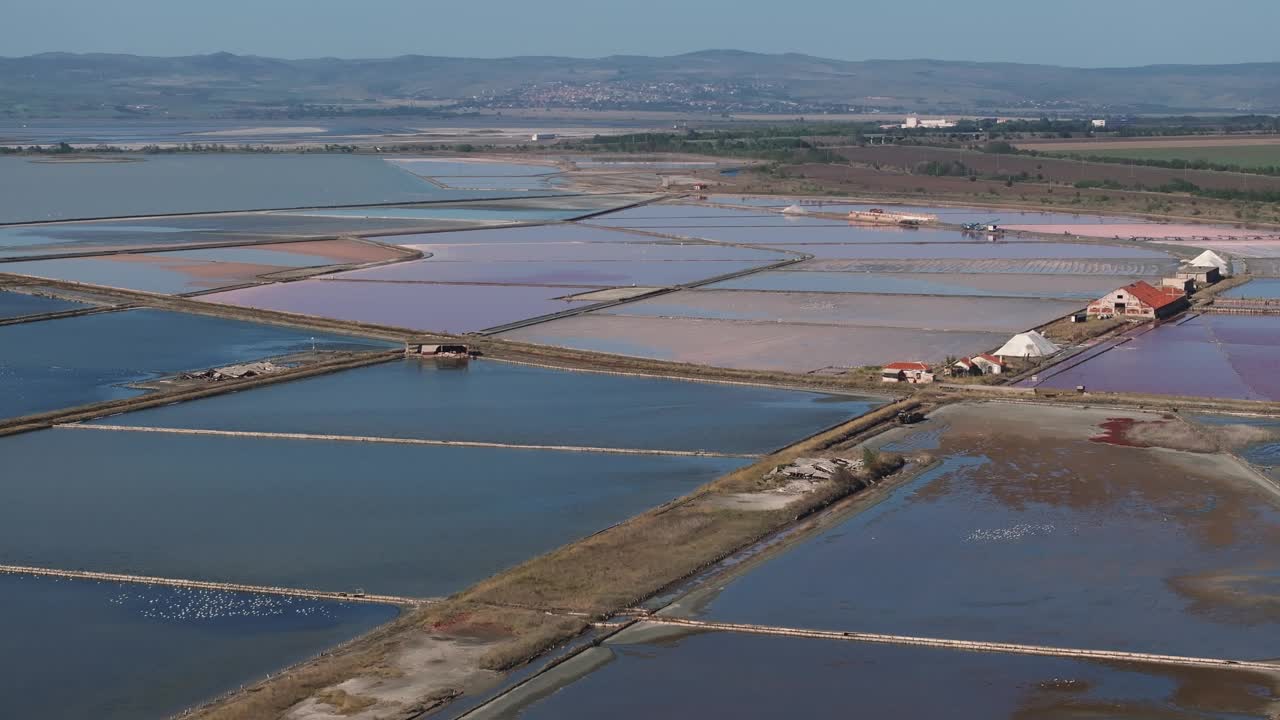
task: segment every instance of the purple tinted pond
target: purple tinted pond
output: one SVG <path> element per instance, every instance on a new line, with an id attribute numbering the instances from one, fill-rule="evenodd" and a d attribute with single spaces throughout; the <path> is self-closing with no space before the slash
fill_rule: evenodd
<path id="1" fill-rule="evenodd" d="M 762 263 L 710 261 L 625 261 L 573 262 L 567 261 L 445 262 L 432 259 L 345 273 L 342 278 L 429 282 L 459 282 L 588 285 L 607 287 L 634 285 L 651 285 L 664 286 L 684 284 L 758 267 Z"/>
<path id="2" fill-rule="evenodd" d="M 573 293 L 569 288 L 481 285 L 437 285 L 414 283 L 373 282 L 316 279 L 289 283 L 247 288 L 203 296 L 203 300 L 227 304 L 419 330 L 457 333 L 477 331 L 521 320 L 571 309 L 574 304 L 555 298 Z"/>
<path id="3" fill-rule="evenodd" d="M 773 720 L 778 718 L 1004 720 L 1059 720 L 1093 718 L 1125 718 L 1129 720 L 1238 720 L 1267 717 L 1280 701 L 1270 675 L 1256 671 L 1164 665 L 1091 662 L 1067 658 L 968 652 L 958 650 L 722 632 L 692 632 L 642 623 L 583 653 L 467 717 L 476 720 L 650 720 L 654 718 L 733 718 L 737 720 Z"/>
<path id="4" fill-rule="evenodd" d="M 3 266 L 5 272 L 50 279 L 165 294 L 176 294 L 202 289 L 191 276 L 178 270 L 151 262 L 127 262 L 107 257 L 103 258 L 72 258 L 52 260 L 7 263 Z M 238 284 L 234 281 L 223 284 Z"/>
<path id="5" fill-rule="evenodd" d="M 1205 314 L 1174 324 L 1165 324 L 1150 330 L 1133 332 L 1128 340 L 1079 364 L 1067 363 L 1066 369 L 1041 373 L 1038 386 L 1068 389 L 1082 385 L 1093 390 L 1278 401 L 1280 393 L 1280 316 L 1236 316 Z"/>

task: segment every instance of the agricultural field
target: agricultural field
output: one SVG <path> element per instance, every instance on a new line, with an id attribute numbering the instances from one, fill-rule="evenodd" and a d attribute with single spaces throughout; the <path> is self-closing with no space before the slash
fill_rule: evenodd
<path id="1" fill-rule="evenodd" d="M 1245 168 L 1259 168 L 1280 166 L 1280 144 L 1248 145 L 1223 145 L 1201 146 L 1177 143 L 1161 147 L 1131 147 L 1121 144 L 1108 144 L 1072 146 L 1070 150 L 1057 151 L 1086 156 L 1125 159 L 1167 161 L 1181 160 L 1189 162 L 1205 162 L 1220 165 L 1230 165 Z"/>

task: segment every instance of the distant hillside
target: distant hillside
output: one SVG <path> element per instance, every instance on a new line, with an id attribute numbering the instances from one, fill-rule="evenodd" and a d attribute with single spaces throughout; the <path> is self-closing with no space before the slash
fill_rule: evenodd
<path id="1" fill-rule="evenodd" d="M 1110 69 L 1082 69 L 1040 65 L 919 60 L 847 62 L 795 54 L 767 55 L 735 51 L 706 51 L 671 57 L 616 56 L 596 59 L 545 57 L 478 59 L 413 56 L 366 60 L 322 59 L 286 60 L 227 54 L 164 58 L 124 55 L 51 53 L 19 58 L 0 58 L 0 115 L 17 116 L 95 114 L 252 115 L 301 106 L 336 106 L 369 111 L 413 103 L 419 113 L 429 107 L 562 107 L 681 110 L 708 112 L 821 112 L 876 109 L 902 111 L 966 113 L 1023 112 L 1264 112 L 1280 110 L 1280 63 L 1215 66 L 1156 66 Z"/>

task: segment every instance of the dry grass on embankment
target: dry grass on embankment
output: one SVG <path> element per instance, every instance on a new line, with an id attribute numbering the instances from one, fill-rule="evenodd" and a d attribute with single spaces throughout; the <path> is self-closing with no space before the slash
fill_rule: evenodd
<path id="1" fill-rule="evenodd" d="M 1059 319 L 1041 328 L 1040 332 L 1053 342 L 1060 344 L 1076 344 L 1100 336 L 1127 325 L 1127 321 L 1123 318 L 1114 317 L 1106 320 L 1095 318 L 1091 318 L 1084 322 L 1072 322 L 1071 317 Z"/>
<path id="2" fill-rule="evenodd" d="M 534 559 L 480 583 L 462 594 L 461 598 L 476 602 L 573 612 L 602 616 L 630 607 L 811 512 L 849 493 L 852 489 L 833 485 L 804 497 L 782 510 L 746 511 L 725 508 L 707 500 L 713 496 L 758 491 L 763 474 L 777 466 L 797 458 L 822 452 L 852 435 L 892 419 L 908 402 L 892 404 L 827 432 L 819 434 L 717 480 L 691 494 L 590 537 Z"/>
<path id="3" fill-rule="evenodd" d="M 720 560 L 853 492 L 853 486 L 835 484 L 804 496 L 783 510 L 753 511 L 726 509 L 707 501 L 711 496 L 760 491 L 764 473 L 795 458 L 822 453 L 892 419 L 899 410 L 918 407 L 915 401 L 905 399 L 810 438 L 712 482 L 689 495 L 497 575 L 444 602 L 413 610 L 393 623 L 344 648 L 291 669 L 266 682 L 198 711 L 192 717 L 208 720 L 256 720 L 279 717 L 309 697 L 343 700 L 332 690 L 345 680 L 420 677 L 422 698 L 450 698 L 449 691 L 472 691 L 493 679 L 492 671 L 513 668 L 583 633 L 591 617 L 605 617 L 661 592 Z M 455 660 L 448 670 L 438 665 L 419 670 L 403 662 L 413 647 L 428 639 L 444 645 L 454 642 L 485 643 L 483 655 Z M 373 705 L 353 713 L 403 717 L 406 709 Z M 371 692 L 363 690 L 356 704 L 364 704 Z M 451 676 L 446 688 L 433 675 Z"/>

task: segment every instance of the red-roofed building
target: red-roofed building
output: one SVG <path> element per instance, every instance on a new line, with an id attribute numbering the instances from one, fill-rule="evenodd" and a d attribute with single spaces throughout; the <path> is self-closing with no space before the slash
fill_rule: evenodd
<path id="1" fill-rule="evenodd" d="M 984 353 L 976 356 L 963 358 L 956 362 L 953 366 L 955 374 L 979 375 L 990 374 L 1001 374 L 1006 366 L 1005 361 L 996 356 Z"/>
<path id="2" fill-rule="evenodd" d="M 1184 292 L 1175 287 L 1157 288 L 1143 281 L 1139 281 L 1118 289 L 1090 304 L 1088 308 L 1089 315 L 1096 316 L 1159 319 L 1169 317 L 1187 308 L 1189 304 Z"/>
<path id="3" fill-rule="evenodd" d="M 896 362 L 884 366 L 882 370 L 882 382 L 930 383 L 934 382 L 934 376 L 927 364 L 920 362 Z"/>

